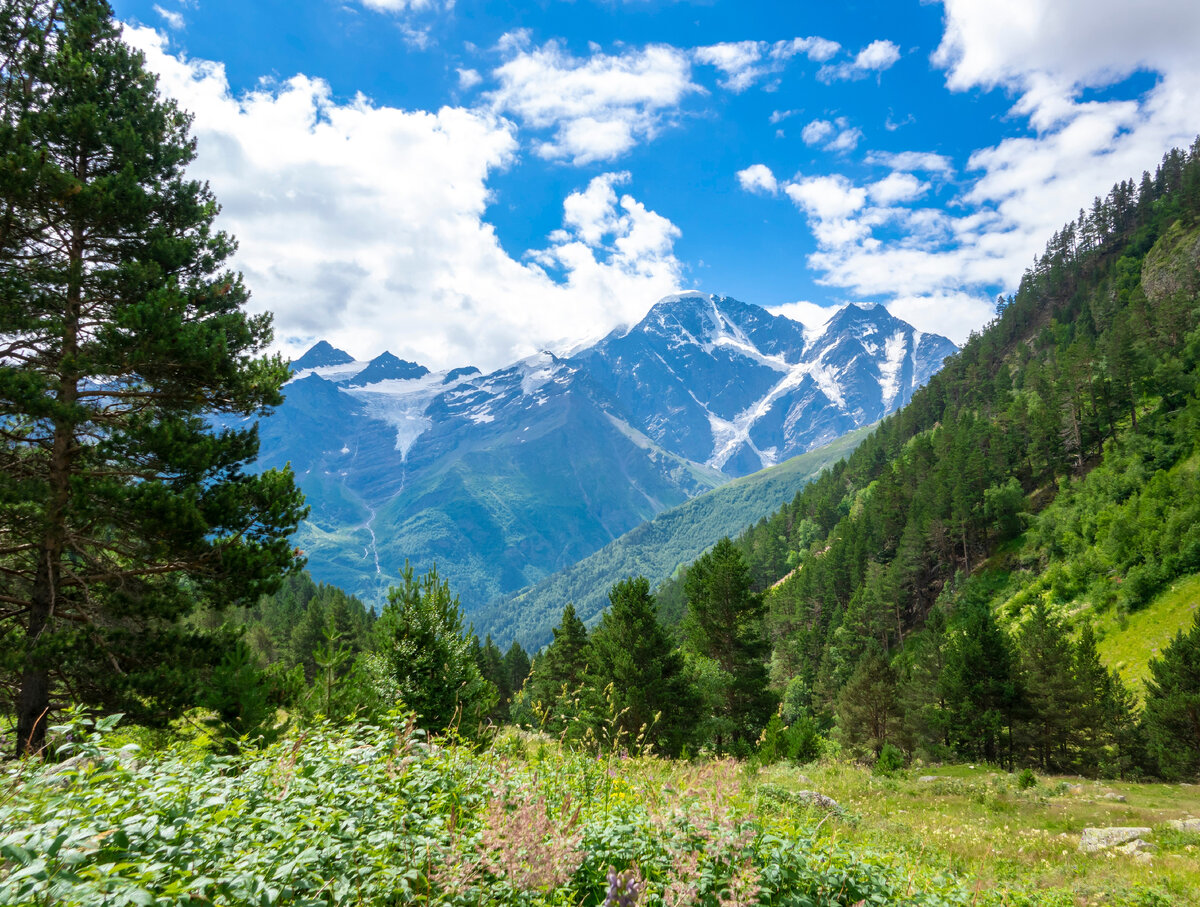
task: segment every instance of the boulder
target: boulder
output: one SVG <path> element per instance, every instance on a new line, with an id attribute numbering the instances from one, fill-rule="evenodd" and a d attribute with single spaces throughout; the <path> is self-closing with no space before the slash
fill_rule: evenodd
<path id="1" fill-rule="evenodd" d="M 1079 844 L 1079 850 L 1086 853 L 1093 853 L 1137 841 L 1151 833 L 1150 827 L 1114 827 L 1110 828 L 1084 828 Z"/>
<path id="2" fill-rule="evenodd" d="M 938 780 L 939 776 L 933 775 L 926 775 L 920 777 L 917 779 L 918 783 L 929 783 Z"/>
<path id="3" fill-rule="evenodd" d="M 1124 795 L 1110 791 L 1103 794 L 1103 799 L 1123 803 L 1127 801 L 1127 799 Z"/>
<path id="4" fill-rule="evenodd" d="M 795 800 L 810 806 L 815 806 L 833 812 L 839 813 L 843 811 L 841 807 L 836 801 L 829 797 L 816 791 L 806 790 L 796 792 L 793 796 Z"/>
<path id="5" fill-rule="evenodd" d="M 1172 829 L 1188 833 L 1200 834 L 1200 819 L 1194 818 L 1188 818 L 1180 820 L 1171 820 L 1167 823 Z"/>

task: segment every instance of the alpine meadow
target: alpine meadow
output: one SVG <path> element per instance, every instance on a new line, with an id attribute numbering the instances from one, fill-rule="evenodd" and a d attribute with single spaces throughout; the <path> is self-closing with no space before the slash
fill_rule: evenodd
<path id="1" fill-rule="evenodd" d="M 1137 9 L 1025 0 L 999 14 L 955 0 L 822 8 L 700 0 L 514 5 L 492 0 L 253 4 L 219 0 L 0 0 L 0 904 L 16 907 L 152 905 L 480 905 L 610 907 L 1044 907 L 1200 905 L 1200 137 L 1199 12 L 1172 0 Z"/>

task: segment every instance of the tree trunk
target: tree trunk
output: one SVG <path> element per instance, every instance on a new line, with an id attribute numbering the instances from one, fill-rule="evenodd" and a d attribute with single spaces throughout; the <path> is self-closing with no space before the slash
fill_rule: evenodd
<path id="1" fill-rule="evenodd" d="M 79 351 L 79 327 L 82 303 L 84 236 L 81 228 L 76 226 L 72 233 L 66 293 L 59 378 L 56 401 L 60 409 L 54 418 L 54 435 L 47 477 L 46 520 L 38 567 L 31 592 L 21 686 L 18 696 L 16 757 L 41 754 L 46 744 L 45 733 L 50 704 L 49 666 L 37 652 L 39 641 L 53 619 L 60 592 L 60 579 L 66 536 L 67 511 L 71 495 L 72 461 L 76 450 L 75 423 L 71 411 L 78 399 L 79 379 L 74 361 Z M 80 158 L 76 171 L 82 179 L 87 173 L 86 159 Z"/>
<path id="2" fill-rule="evenodd" d="M 46 666 L 35 654 L 38 639 L 48 624 L 53 608 L 53 568 L 43 551 L 30 603 L 23 670 L 17 708 L 17 724 L 16 757 L 39 755 L 44 750 L 47 713 L 49 709 L 49 673 Z"/>

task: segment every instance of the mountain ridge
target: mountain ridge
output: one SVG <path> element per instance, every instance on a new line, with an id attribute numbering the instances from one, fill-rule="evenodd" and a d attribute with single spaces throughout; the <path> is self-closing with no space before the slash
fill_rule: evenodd
<path id="1" fill-rule="evenodd" d="M 262 466 L 294 465 L 314 512 L 295 537 L 314 576 L 376 603 L 407 559 L 421 566 L 435 563 L 459 593 L 469 613 L 575 563 L 659 513 L 732 479 L 815 448 L 896 408 L 955 348 L 948 340 L 916 331 L 877 306 L 834 313 L 821 332 L 729 297 L 687 292 L 657 302 L 641 321 L 567 357 L 544 351 L 485 374 L 469 366 L 435 373 L 386 353 L 366 363 L 320 343 L 296 362 L 307 363 L 284 389 L 286 403 L 262 423 Z M 877 340 L 895 336 L 892 351 Z"/>

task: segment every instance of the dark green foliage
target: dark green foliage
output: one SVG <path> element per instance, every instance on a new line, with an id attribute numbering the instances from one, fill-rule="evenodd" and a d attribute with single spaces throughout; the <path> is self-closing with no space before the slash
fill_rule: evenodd
<path id="1" fill-rule="evenodd" d="M 860 661 L 839 695 L 836 703 L 837 737 L 842 744 L 853 753 L 880 756 L 886 746 L 900 739 L 902 717 L 897 698 L 897 679 L 894 671 L 882 653 L 876 651 L 866 654 Z"/>
<path id="2" fill-rule="evenodd" d="M 697 717 L 697 700 L 685 676 L 683 658 L 670 636 L 657 619 L 655 603 L 646 578 L 628 578 L 614 586 L 610 594 L 610 606 L 589 641 L 590 664 L 586 680 L 593 695 L 602 694 L 611 704 L 612 716 L 623 735 L 623 745 L 632 747 L 640 738 L 663 754 L 677 756 L 691 736 Z"/>
<path id="3" fill-rule="evenodd" d="M 508 706 L 512 696 L 512 689 L 507 671 L 504 665 L 504 657 L 489 635 L 481 647 L 475 640 L 474 658 L 481 676 L 497 689 L 497 702 L 487 717 L 498 724 L 508 719 Z"/>
<path id="4" fill-rule="evenodd" d="M 1081 691 L 1076 684 L 1074 653 L 1063 623 L 1051 614 L 1043 601 L 1039 600 L 1032 608 L 1018 638 L 1018 670 L 1029 711 L 1025 744 L 1035 760 L 1044 770 L 1064 771 L 1069 764 L 1073 733 L 1078 723 L 1082 701 Z M 1094 667 L 1088 663 L 1084 669 L 1091 671 Z"/>
<path id="5" fill-rule="evenodd" d="M 510 698 L 522 689 L 530 675 L 532 668 L 531 661 L 527 652 L 518 642 L 514 641 L 504 655 L 502 664 L 505 678 Z"/>
<path id="6" fill-rule="evenodd" d="M 1146 683 L 1145 706 L 1142 719 L 1149 753 L 1162 777 L 1172 780 L 1200 780 L 1200 612 L 1189 631 L 1179 632 L 1161 657 L 1150 660 L 1151 680 Z"/>
<path id="7" fill-rule="evenodd" d="M 285 728 L 276 724 L 276 708 L 271 704 L 270 681 L 259 665 L 253 651 L 239 639 L 229 650 L 212 672 L 205 686 L 204 705 L 214 713 L 210 722 L 222 747 L 228 752 L 236 752 L 244 743 L 266 745 L 275 741 Z"/>
<path id="8" fill-rule="evenodd" d="M 755 741 L 777 703 L 767 688 L 768 677 L 765 662 L 769 650 L 762 624 L 764 606 L 762 596 L 753 591 L 750 572 L 742 554 L 727 536 L 693 564 L 688 572 L 685 587 L 687 607 L 682 628 L 688 647 L 696 653 L 715 662 L 721 673 L 716 746 L 719 752 L 726 743 Z"/>
<path id="9" fill-rule="evenodd" d="M 1016 677 L 1011 641 L 997 624 L 986 599 L 975 597 L 963 602 L 953 624 L 945 655 L 945 666 L 939 678 L 939 697 L 945 704 L 949 742 L 954 751 L 966 757 L 991 763 L 1011 760 L 1013 725 L 1023 703 Z"/>
<path id="10" fill-rule="evenodd" d="M 496 688 L 482 677 L 474 656 L 474 640 L 466 631 L 458 601 L 434 568 L 419 579 L 407 563 L 401 577 L 402 584 L 389 589 L 387 602 L 373 628 L 373 642 L 399 692 L 403 706 L 416 711 L 419 727 L 440 731 L 454 725 L 469 733 L 479 727 L 498 699 Z"/>
<path id="11" fill-rule="evenodd" d="M 182 619 L 197 601 L 220 605 L 253 601 L 299 561 L 287 538 L 305 512 L 289 471 L 242 472 L 258 451 L 257 433 L 242 420 L 279 403 L 288 368 L 279 358 L 255 358 L 271 339 L 270 317 L 245 314 L 246 289 L 237 274 L 225 269 L 234 241 L 212 227 L 218 208 L 208 188 L 185 175 L 195 152 L 186 115 L 160 97 L 140 55 L 122 43 L 108 4 L 99 0 L 5 2 L 0 48 L 0 339 L 0 562 L 5 578 L 0 622 L 17 625 L 22 666 L 2 682 L 16 697 L 21 748 L 43 746 L 46 712 L 64 696 L 159 723 L 196 695 L 195 680 L 203 671 L 179 672 L 209 648 Z M 231 417 L 224 428 L 213 427 L 219 416 Z"/>

